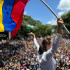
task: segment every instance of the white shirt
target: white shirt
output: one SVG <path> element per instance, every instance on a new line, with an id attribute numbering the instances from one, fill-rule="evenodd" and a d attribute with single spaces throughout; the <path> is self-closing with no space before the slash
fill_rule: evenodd
<path id="1" fill-rule="evenodd" d="M 53 45 L 49 50 L 45 52 L 41 55 L 38 55 L 38 58 L 41 66 L 41 70 L 56 70 L 56 62 L 54 58 L 53 57 L 54 53 L 56 52 L 59 45 L 60 40 L 62 35 L 58 35 L 54 38 L 53 43 Z M 36 46 L 37 47 L 37 51 L 39 51 L 39 47 L 40 47 L 36 40 L 36 38 L 34 38 L 34 43 Z"/>

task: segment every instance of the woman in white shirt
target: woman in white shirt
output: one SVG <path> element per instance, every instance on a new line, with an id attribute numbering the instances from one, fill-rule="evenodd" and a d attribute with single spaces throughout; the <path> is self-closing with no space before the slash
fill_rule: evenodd
<path id="1" fill-rule="evenodd" d="M 39 55 L 38 56 L 41 67 L 41 70 L 56 70 L 56 62 L 54 58 L 53 57 L 54 53 L 56 52 L 59 45 L 62 34 L 61 36 L 62 32 L 62 30 L 63 20 L 59 18 L 57 20 L 58 26 L 57 31 L 58 35 L 54 38 L 53 43 L 52 42 L 50 38 L 44 39 L 42 42 L 40 46 L 39 45 L 36 40 L 35 35 L 35 34 L 31 32 L 30 35 L 32 35 L 34 38 L 34 42 L 37 48 L 37 51 L 39 51 Z"/>

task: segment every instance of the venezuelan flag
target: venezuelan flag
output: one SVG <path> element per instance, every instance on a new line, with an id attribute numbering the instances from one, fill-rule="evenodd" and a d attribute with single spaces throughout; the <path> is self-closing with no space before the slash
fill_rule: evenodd
<path id="1" fill-rule="evenodd" d="M 16 35 L 18 31 L 21 26 L 23 15 L 24 9 L 29 0 L 0 0 L 0 32 L 9 31 L 13 33 L 11 33 L 11 37 L 17 36 Z"/>

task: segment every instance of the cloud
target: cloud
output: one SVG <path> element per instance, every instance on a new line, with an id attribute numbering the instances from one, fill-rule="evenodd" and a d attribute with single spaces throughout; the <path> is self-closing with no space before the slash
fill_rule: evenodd
<path id="1" fill-rule="evenodd" d="M 70 0 L 60 0 L 59 4 L 57 8 L 58 9 L 68 11 L 70 10 Z"/>
<path id="2" fill-rule="evenodd" d="M 58 12 L 58 16 L 61 17 L 64 13 L 64 11 L 60 12 Z"/>
<path id="3" fill-rule="evenodd" d="M 47 22 L 48 25 L 57 25 L 57 24 L 56 20 L 52 19 L 52 20 Z"/>
<path id="4" fill-rule="evenodd" d="M 26 12 L 25 10 L 24 15 L 27 15 L 27 11 Z"/>
<path id="5" fill-rule="evenodd" d="M 34 28 L 34 26 L 29 24 L 26 26 L 29 27 Z"/>

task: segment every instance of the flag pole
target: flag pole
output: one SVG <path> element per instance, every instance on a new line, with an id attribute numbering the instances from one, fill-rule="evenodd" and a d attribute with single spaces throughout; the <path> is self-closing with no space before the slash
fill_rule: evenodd
<path id="1" fill-rule="evenodd" d="M 57 19 L 58 17 L 54 12 L 49 6 L 50 5 L 46 4 L 43 0 L 41 0 L 48 8 L 54 15 Z M 70 33 L 64 24 L 63 25 L 64 29 L 66 30 L 69 35 Z"/>
<path id="2" fill-rule="evenodd" d="M 9 41 L 11 38 L 11 32 L 9 32 Z"/>

